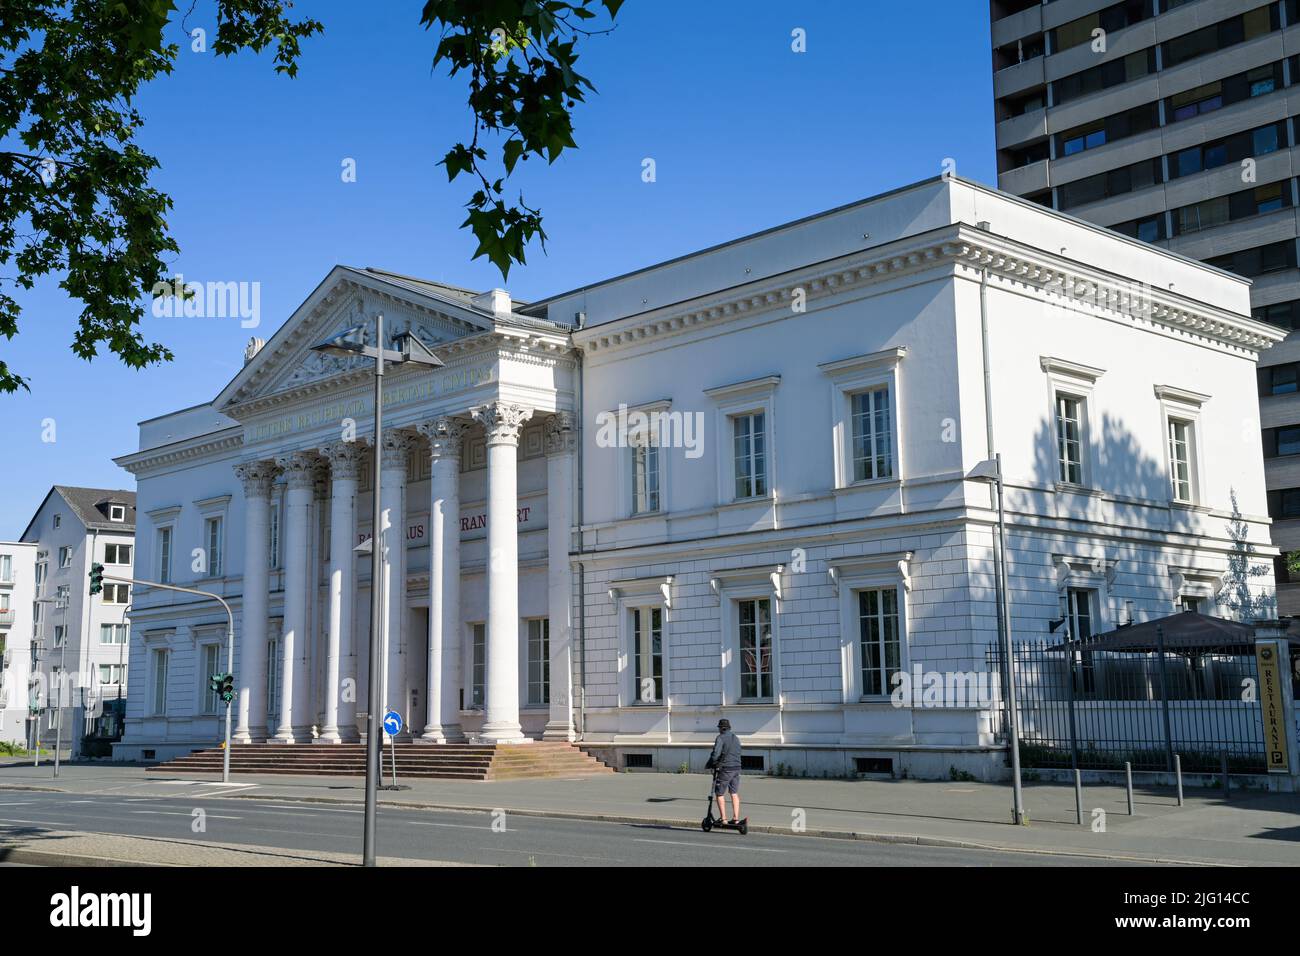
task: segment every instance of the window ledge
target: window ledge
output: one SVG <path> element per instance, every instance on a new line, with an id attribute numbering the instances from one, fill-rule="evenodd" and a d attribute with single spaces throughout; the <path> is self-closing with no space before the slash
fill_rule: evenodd
<path id="1" fill-rule="evenodd" d="M 852 482 L 834 489 L 836 494 L 864 489 L 898 487 L 903 483 L 899 477 L 889 477 L 890 478 L 866 479 Z"/>
<path id="2" fill-rule="evenodd" d="M 717 504 L 717 510 L 721 511 L 739 509 L 749 506 L 760 505 L 771 505 L 774 501 L 774 496 L 770 493 L 765 495 L 747 498 L 735 499 Z"/>
<path id="3" fill-rule="evenodd" d="M 1182 511 L 1203 514 L 1213 514 L 1213 509 L 1207 506 L 1189 502 L 1183 502 L 1170 500 L 1169 505 L 1171 511 Z"/>

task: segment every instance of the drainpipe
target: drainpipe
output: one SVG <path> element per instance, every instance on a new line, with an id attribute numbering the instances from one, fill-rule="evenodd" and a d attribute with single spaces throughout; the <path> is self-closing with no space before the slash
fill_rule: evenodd
<path id="1" fill-rule="evenodd" d="M 583 402 L 583 352 L 579 349 L 576 354 L 575 365 L 575 395 L 577 410 L 576 484 L 577 488 L 576 520 L 578 531 L 578 554 L 582 555 L 585 549 L 583 531 L 585 520 L 584 506 L 585 502 L 584 486 L 585 410 Z M 579 588 L 577 613 L 578 623 L 579 669 L 579 740 L 585 740 L 586 722 L 586 663 L 585 640 L 585 564 L 579 559 L 578 566 L 578 582 Z"/>

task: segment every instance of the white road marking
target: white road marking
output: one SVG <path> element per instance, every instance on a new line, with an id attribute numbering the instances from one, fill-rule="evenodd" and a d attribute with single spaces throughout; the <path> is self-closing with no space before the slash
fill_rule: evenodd
<path id="1" fill-rule="evenodd" d="M 695 847 L 710 846 L 715 845 L 696 842 L 652 839 L 634 838 L 634 842 L 640 842 L 656 844 L 670 844 Z M 736 845 L 734 846 L 727 846 L 726 849 L 735 849 L 756 852 L 785 853 L 790 851 L 781 849 L 763 848 Z"/>
<path id="2" fill-rule="evenodd" d="M 182 811 L 146 810 L 133 810 L 129 813 L 140 815 L 178 815 L 187 817 L 192 816 L 192 812 Z M 206 817 L 216 819 L 240 820 L 243 817 L 206 813 Z"/>
<path id="3" fill-rule="evenodd" d="M 490 830 L 490 826 L 456 824 L 420 821 L 407 821 L 408 825 L 439 827 L 478 830 Z M 521 832 L 516 829 L 507 829 L 499 832 Z"/>

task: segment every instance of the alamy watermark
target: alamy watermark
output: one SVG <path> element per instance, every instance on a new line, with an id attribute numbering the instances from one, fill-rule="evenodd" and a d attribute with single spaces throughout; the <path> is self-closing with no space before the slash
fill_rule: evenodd
<path id="1" fill-rule="evenodd" d="M 152 315 L 159 318 L 239 318 L 241 328 L 254 328 L 260 325 L 260 282 L 217 282 L 188 282 L 178 273 L 174 279 L 157 281 L 152 288 Z"/>

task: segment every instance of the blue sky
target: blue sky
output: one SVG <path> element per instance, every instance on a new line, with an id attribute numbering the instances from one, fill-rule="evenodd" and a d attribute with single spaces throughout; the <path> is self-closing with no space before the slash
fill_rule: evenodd
<path id="1" fill-rule="evenodd" d="M 462 83 L 430 68 L 436 38 L 418 27 L 420 0 L 367 3 L 313 0 L 298 7 L 325 23 L 325 34 L 305 42 L 298 79 L 275 76 L 268 56 L 227 59 L 192 52 L 178 23 L 169 29 L 182 50 L 175 72 L 146 89 L 139 102 L 147 123 L 140 142 L 162 162 L 154 183 L 175 199 L 170 227 L 182 250 L 174 266 L 187 280 L 260 282 L 262 325 L 250 330 L 233 318 L 146 318 L 144 334 L 171 347 L 176 361 L 136 372 L 107 354 L 88 364 L 69 351 L 79 307 L 49 279 L 25 296 L 20 336 L 0 348 L 13 369 L 31 378 L 32 392 L 0 397 L 9 475 L 0 505 L 0 539 L 18 537 L 52 483 L 132 488 L 134 479 L 110 460 L 137 447 L 137 421 L 210 400 L 238 369 L 250 334 L 268 338 L 335 263 L 372 266 L 482 289 L 504 284 L 486 259 L 470 262 L 476 243 L 459 226 L 469 184 L 448 182 L 437 160 L 471 129 Z M 579 65 L 599 91 L 576 111 L 577 149 L 547 168 L 531 160 L 512 181 L 545 216 L 547 254 L 535 245 L 505 285 L 517 299 L 533 300 L 937 174 L 947 156 L 967 178 L 995 182 L 987 4 L 966 0 L 900 4 L 866 0 L 711 0 L 627 0 L 613 34 L 587 41 Z M 212 29 L 213 4 L 201 0 L 187 25 Z M 345 183 L 340 175 L 344 158 L 356 159 L 357 182 Z M 791 31 L 806 30 L 807 52 L 791 52 Z M 642 159 L 656 162 L 657 182 L 641 182 Z M 45 419 L 55 420 L 55 442 L 42 441 Z"/>

